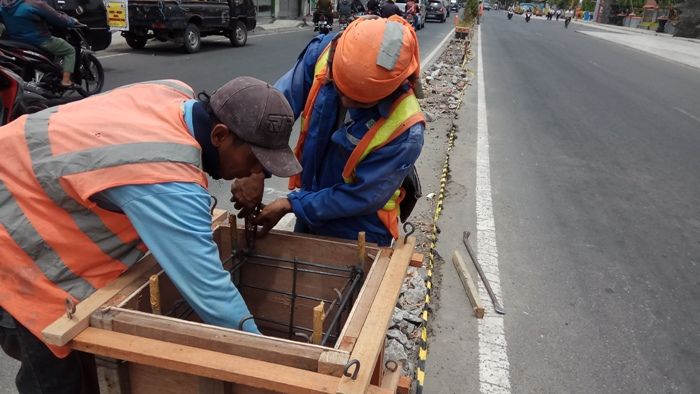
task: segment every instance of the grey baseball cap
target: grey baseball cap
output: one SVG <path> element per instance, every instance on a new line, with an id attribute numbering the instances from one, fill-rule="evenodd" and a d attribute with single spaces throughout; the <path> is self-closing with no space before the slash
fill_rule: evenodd
<path id="1" fill-rule="evenodd" d="M 212 110 L 218 119 L 224 124 L 238 137 L 250 145 L 253 153 L 265 169 L 278 177 L 288 177 L 301 172 L 302 168 L 289 146 L 289 141 L 294 121 L 293 111 L 283 94 L 271 85 L 263 81 L 250 77 L 237 77 L 222 86 L 213 93 L 210 99 L 210 103 Z"/>

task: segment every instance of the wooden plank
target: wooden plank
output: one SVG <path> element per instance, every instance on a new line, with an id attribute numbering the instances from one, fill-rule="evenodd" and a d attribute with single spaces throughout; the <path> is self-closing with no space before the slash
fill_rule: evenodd
<path id="1" fill-rule="evenodd" d="M 161 368 L 245 385 L 288 393 L 333 393 L 338 382 L 338 378 L 287 366 L 230 355 L 208 350 L 129 335 L 88 327 L 73 340 L 72 347 L 77 350 L 146 365 L 156 365 Z"/>
<path id="2" fill-rule="evenodd" d="M 410 266 L 419 268 L 424 266 L 423 265 L 424 260 L 424 256 L 422 253 L 415 252 L 412 256 L 410 264 Z"/>
<path id="3" fill-rule="evenodd" d="M 365 392 L 365 393 L 370 394 L 394 394 L 394 391 L 392 391 L 388 389 L 374 385 L 370 385 Z"/>
<path id="4" fill-rule="evenodd" d="M 154 393 L 163 394 L 183 394 L 181 393 L 195 394 L 199 392 L 199 381 L 200 377 L 190 374 L 173 371 L 160 368 L 150 365 L 144 365 L 133 363 L 128 363 L 130 381 L 132 381 L 131 394 L 150 394 Z"/>
<path id="5" fill-rule="evenodd" d="M 304 235 L 283 231 L 273 230 L 264 237 L 256 240 L 256 254 L 292 259 L 296 258 L 307 261 L 345 267 L 357 265 L 358 248 L 356 243 L 340 239 Z M 379 250 L 376 244 L 366 243 L 367 253 L 376 254 Z M 245 245 L 244 229 L 238 228 L 238 245 Z"/>
<path id="6" fill-rule="evenodd" d="M 398 386 L 400 377 L 402 376 L 403 366 L 403 362 L 397 362 L 397 366 L 396 370 L 392 371 L 387 369 L 382 380 L 380 387 L 384 389 L 388 390 L 392 393 L 396 393 Z"/>
<path id="7" fill-rule="evenodd" d="M 376 258 L 374 263 L 367 274 L 364 284 L 351 311 L 346 324 L 335 347 L 342 350 L 351 351 L 354 346 L 355 342 L 361 331 L 364 324 L 370 308 L 387 269 L 389 266 L 392 250 L 387 248 L 381 250 Z"/>
<path id="8" fill-rule="evenodd" d="M 131 394 L 128 369 L 127 364 L 121 361 L 109 358 L 99 357 L 95 357 L 95 362 L 97 373 L 98 382 L 100 394 Z"/>
<path id="9" fill-rule="evenodd" d="M 141 276 L 152 268 L 158 264 L 152 255 L 148 255 L 135 264 L 123 274 L 102 288 L 97 290 L 91 295 L 76 306 L 76 310 L 72 318 L 63 315 L 42 331 L 42 335 L 45 341 L 50 344 L 61 346 L 65 345 L 78 334 L 89 326 L 90 316 L 106 302 L 135 279 Z"/>
<path id="10" fill-rule="evenodd" d="M 392 255 L 389 265 L 375 297 L 360 334 L 350 355 L 350 360 L 359 360 L 361 366 L 355 380 L 343 375 L 337 388 L 336 393 L 360 393 L 365 391 L 369 385 L 372 374 L 372 369 L 380 353 L 383 349 L 382 344 L 385 338 L 385 333 L 388 327 L 390 319 L 411 259 L 416 241 L 414 237 L 409 237 L 404 243 L 398 244 Z"/>
<path id="11" fill-rule="evenodd" d="M 46 343 L 61 346 L 66 344 L 79 333 L 89 326 L 90 315 L 105 304 L 122 290 L 148 273 L 152 274 L 153 268 L 157 266 L 157 262 L 153 256 L 149 254 L 137 262 L 123 274 L 95 292 L 77 305 L 73 318 L 69 318 L 65 315 L 60 317 L 42 331 L 42 335 Z M 228 212 L 224 210 L 215 210 L 212 218 L 213 228 L 219 223 L 228 218 Z"/>
<path id="12" fill-rule="evenodd" d="M 296 342 L 284 339 L 262 336 L 236 330 L 180 320 L 165 316 L 156 316 L 141 312 L 118 309 L 109 310 L 111 323 L 115 332 L 170 342 L 176 344 L 196 347 L 207 350 L 290 366 L 316 372 L 319 368 L 318 361 L 323 353 L 329 353 L 328 357 L 332 359 L 345 360 L 343 366 L 349 357 L 349 353 L 324 347 Z"/>
<path id="13" fill-rule="evenodd" d="M 358 265 L 364 267 L 365 264 L 367 259 L 366 248 L 366 233 L 363 231 L 358 233 Z"/>
<path id="14" fill-rule="evenodd" d="M 375 385 L 380 385 L 384 377 L 385 370 L 384 361 L 384 351 L 380 351 L 370 380 L 370 384 Z M 385 347 L 386 339 L 385 337 L 380 346 L 383 350 Z"/>
<path id="15" fill-rule="evenodd" d="M 319 358 L 318 365 L 318 372 L 324 374 L 340 377 L 343 373 L 344 368 L 347 363 L 349 359 L 349 353 L 346 352 L 342 353 L 334 351 L 324 351 Z"/>
<path id="16" fill-rule="evenodd" d="M 411 387 L 413 382 L 411 378 L 407 376 L 400 376 L 398 386 L 396 390 L 396 394 L 409 394 L 411 391 Z"/>
<path id="17" fill-rule="evenodd" d="M 228 222 L 229 218 L 229 213 L 227 210 L 214 208 L 212 216 L 212 228 L 214 229 L 223 224 Z"/>
<path id="18" fill-rule="evenodd" d="M 480 319 L 484 317 L 484 308 L 481 303 L 477 288 L 469 272 L 466 264 L 463 258 L 459 252 L 455 250 L 452 257 L 453 264 L 463 285 L 465 291 L 472 306 L 475 316 Z"/>

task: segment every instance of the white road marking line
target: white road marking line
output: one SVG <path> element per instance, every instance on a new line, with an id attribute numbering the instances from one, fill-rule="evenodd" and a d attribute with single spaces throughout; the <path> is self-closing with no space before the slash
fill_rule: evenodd
<path id="1" fill-rule="evenodd" d="M 104 59 L 114 57 L 122 56 L 132 54 L 130 53 L 118 53 L 116 54 L 107 55 L 101 56 L 96 57 L 99 59 Z"/>
<path id="2" fill-rule="evenodd" d="M 681 108 L 675 107 L 673 107 L 675 110 L 687 116 L 700 123 L 700 118 L 696 116 Z"/>
<path id="3" fill-rule="evenodd" d="M 478 258 L 497 297 L 503 305 L 503 298 L 500 283 L 495 227 L 492 199 L 490 173 L 489 141 L 485 95 L 483 57 L 481 42 L 481 30 L 479 26 L 477 45 L 478 67 L 477 73 L 478 85 L 477 126 L 478 130 L 477 145 L 476 192 L 477 239 Z M 478 282 L 482 302 L 485 306 L 487 313 L 485 317 L 479 320 L 478 326 L 479 344 L 479 377 L 481 393 L 510 393 L 511 391 L 507 346 L 504 329 L 504 317 L 495 313 L 493 306 L 481 281 Z"/>
<path id="4" fill-rule="evenodd" d="M 447 34 L 443 39 L 428 55 L 425 59 L 421 61 L 421 68 L 425 67 L 430 64 L 433 60 L 439 53 L 440 50 L 445 44 L 454 34 L 455 29 L 453 27 Z"/>

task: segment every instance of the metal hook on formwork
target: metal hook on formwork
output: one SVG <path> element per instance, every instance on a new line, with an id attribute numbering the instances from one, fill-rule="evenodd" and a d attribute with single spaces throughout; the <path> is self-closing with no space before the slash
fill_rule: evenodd
<path id="1" fill-rule="evenodd" d="M 213 215 L 215 209 L 218 204 L 218 200 L 214 195 L 210 194 L 211 199 L 213 200 L 210 209 L 210 214 Z"/>
<path id="2" fill-rule="evenodd" d="M 238 329 L 242 331 L 245 323 L 246 322 L 254 319 L 254 316 L 250 315 L 248 315 L 248 316 L 240 320 L 239 324 Z"/>
<path id="3" fill-rule="evenodd" d="M 403 229 L 406 234 L 405 234 L 403 242 L 405 244 L 407 241 L 408 237 L 412 235 L 415 231 L 415 226 L 410 222 L 405 222 L 403 225 Z"/>
<path id="4" fill-rule="evenodd" d="M 295 332 L 294 331 L 294 336 L 302 338 L 306 340 L 306 343 L 311 343 L 311 338 L 308 334 L 301 332 L 297 332 L 299 331 Z"/>
<path id="5" fill-rule="evenodd" d="M 360 366 L 360 361 L 356 359 L 352 359 L 354 360 L 351 360 L 345 365 L 343 373 L 344 376 L 348 377 L 353 380 L 356 380 L 359 372 Z M 350 371 L 349 373 L 350 368 L 355 364 L 355 368 L 351 375 Z"/>
<path id="6" fill-rule="evenodd" d="M 74 301 L 70 298 L 66 298 L 65 300 L 65 304 L 66 314 L 69 319 L 73 319 L 74 315 L 76 311 L 76 305 Z"/>

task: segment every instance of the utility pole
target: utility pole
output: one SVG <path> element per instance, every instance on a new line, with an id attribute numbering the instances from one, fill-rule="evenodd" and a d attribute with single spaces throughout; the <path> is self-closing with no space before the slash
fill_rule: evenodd
<path id="1" fill-rule="evenodd" d="M 594 13 L 593 20 L 594 22 L 598 22 L 598 18 L 600 13 L 600 10 L 601 0 L 596 0 L 595 10 Z"/>

